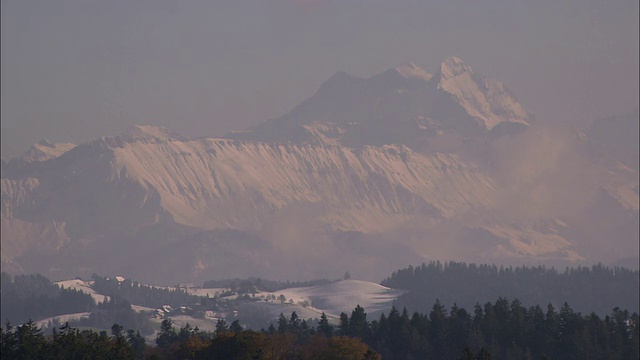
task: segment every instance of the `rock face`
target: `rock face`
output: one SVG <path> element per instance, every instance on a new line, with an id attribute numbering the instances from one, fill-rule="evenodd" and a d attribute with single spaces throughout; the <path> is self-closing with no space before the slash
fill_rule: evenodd
<path id="1" fill-rule="evenodd" d="M 596 151 L 589 135 L 575 136 L 563 148 L 552 149 L 557 133 L 529 129 L 530 117 L 501 83 L 479 76 L 457 58 L 449 58 L 433 76 L 410 63 L 364 80 L 339 72 L 321 86 L 316 94 L 286 115 L 221 139 L 189 139 L 166 129 L 139 125 L 121 136 L 101 138 L 42 158 L 2 164 L 2 266 L 9 271 L 40 272 L 56 279 L 116 272 L 155 283 L 241 276 L 285 278 L 340 277 L 346 269 L 357 277 L 378 280 L 398 267 L 433 259 L 512 263 L 612 261 L 637 252 L 638 171 Z M 604 167 L 590 161 L 594 158 L 611 160 Z M 608 245 L 597 238 L 607 235 Z"/>
<path id="2" fill-rule="evenodd" d="M 153 138 L 116 138 L 102 138 L 80 146 L 56 159 L 47 168 L 21 169 L 21 177 L 14 178 L 10 175 L 2 180 L 3 255 L 8 262 L 15 262 L 23 256 L 47 257 L 51 253 L 63 251 L 79 252 L 78 246 L 88 249 L 110 245 L 112 258 L 118 258 L 118 247 L 128 253 L 130 245 L 121 240 L 163 225 L 175 229 L 186 228 L 184 237 L 204 231 L 232 229 L 264 237 L 265 243 L 284 250 L 302 247 L 307 236 L 326 238 L 326 233 L 355 231 L 365 233 L 377 233 L 412 219 L 418 213 L 433 219 L 446 219 L 461 211 L 475 211 L 492 207 L 493 182 L 475 166 L 465 163 L 455 154 L 421 154 L 403 146 L 389 145 L 377 148 L 369 147 L 357 150 L 336 146 L 270 144 L 226 139 L 206 139 L 187 141 Z M 34 235 L 47 243 L 46 247 L 16 246 Z M 157 239 L 159 243 L 148 246 L 160 246 L 168 239 Z M 176 234 L 176 247 L 182 234 Z M 54 270 L 38 268 L 48 273 Z"/>

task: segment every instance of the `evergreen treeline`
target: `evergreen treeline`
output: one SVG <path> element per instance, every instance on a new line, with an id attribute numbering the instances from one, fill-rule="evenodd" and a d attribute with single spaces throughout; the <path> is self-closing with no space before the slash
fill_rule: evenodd
<path id="1" fill-rule="evenodd" d="M 601 316 L 606 315 L 614 306 L 639 312 L 639 271 L 618 267 L 606 267 L 600 264 L 589 267 L 568 268 L 563 272 L 542 266 L 534 267 L 502 267 L 451 262 L 446 263 L 432 262 L 418 267 L 411 266 L 394 272 L 390 277 L 383 281 L 382 285 L 394 288 L 410 290 L 397 299 L 396 305 L 414 311 L 426 312 L 436 299 L 449 304 L 456 302 L 463 307 L 472 308 L 476 302 L 483 303 L 501 297 L 521 299 L 528 306 L 551 303 L 558 308 L 565 302 L 572 304 L 576 311 L 587 313 L 595 312 Z"/>
<path id="2" fill-rule="evenodd" d="M 0 303 L 0 313 L 3 321 L 9 321 L 15 323 L 23 323 L 32 318 L 40 319 L 65 314 L 91 311 L 95 303 L 90 295 L 71 289 L 62 289 L 42 275 L 17 275 L 12 279 L 10 274 L 2 272 L 1 276 Z"/>
<path id="3" fill-rule="evenodd" d="M 113 291 L 108 300 L 96 304 L 90 295 L 74 289 L 63 289 L 42 275 L 17 275 L 13 280 L 8 273 L 2 273 L 1 306 L 2 321 L 6 321 L 18 324 L 26 323 L 29 319 L 44 319 L 54 317 L 53 321 L 46 327 L 50 328 L 59 325 L 55 316 L 83 312 L 91 312 L 89 317 L 74 321 L 75 325 L 107 329 L 115 323 L 141 331 L 145 334 L 153 334 L 153 326 L 147 316 L 136 312 L 132 309 L 130 302 L 117 295 L 121 293 L 128 294 L 136 292 L 120 291 Z M 160 297 L 158 301 L 167 300 L 183 300 L 184 292 L 180 292 L 177 296 L 167 290 L 153 289 L 151 293 L 169 294 L 169 299 Z M 125 284 L 127 290 L 135 287 Z M 189 300 L 198 299 L 187 295 Z"/>
<path id="4" fill-rule="evenodd" d="M 249 293 L 258 291 L 273 292 L 287 288 L 306 287 L 329 284 L 338 280 L 321 279 L 306 281 L 275 281 L 252 277 L 246 279 L 234 278 L 236 279 L 214 280 L 205 281 L 202 288 L 227 288 L 233 291 L 244 293 Z"/>
<path id="5" fill-rule="evenodd" d="M 131 330 L 124 332 L 123 327 L 116 324 L 111 327 L 111 337 L 104 331 L 98 333 L 91 330 L 81 331 L 66 324 L 59 330 L 54 328 L 52 336 L 45 336 L 32 322 L 16 327 L 7 324 L 6 330 L 2 328 L 0 344 L 2 359 L 124 359 L 222 359 L 226 360 L 239 359 L 320 359 L 371 360 L 381 358 L 358 338 L 338 336 L 327 337 L 314 331 L 277 333 L 257 332 L 242 329 L 235 321 L 230 328 L 220 324 L 216 333 L 201 331 L 188 325 L 176 331 L 168 319 L 162 322 L 161 331 L 156 338 L 154 347 L 150 346 L 140 334 Z"/>
<path id="6" fill-rule="evenodd" d="M 124 333 L 122 327 L 114 324 L 111 332 L 112 336 L 108 336 L 106 331 L 97 332 L 90 330 L 81 331 L 66 324 L 58 328 L 54 328 L 51 336 L 45 336 L 41 330 L 30 321 L 22 325 L 15 327 L 8 323 L 1 331 L 0 348 L 2 359 L 61 359 L 93 360 L 98 359 L 144 359 L 149 349 L 144 338 L 137 332 L 130 330 Z"/>
<path id="7" fill-rule="evenodd" d="M 573 311 L 566 302 L 558 311 L 551 304 L 544 310 L 538 305 L 526 309 L 517 299 L 510 302 L 500 297 L 495 303 L 488 302 L 484 306 L 476 305 L 471 312 L 454 305 L 449 311 L 437 300 L 428 314 L 415 313 L 410 317 L 405 309 L 401 314 L 394 307 L 388 315 L 382 314 L 378 320 L 368 322 L 363 308 L 357 307 L 349 317 L 345 314 L 341 314 L 338 334 L 360 338 L 386 359 L 466 359 L 481 358 L 490 354 L 493 359 L 637 359 L 639 355 L 639 314 L 616 308 L 603 319 L 594 314 L 584 316 Z"/>
<path id="8" fill-rule="evenodd" d="M 110 279 L 93 274 L 92 278 L 94 282 L 92 288 L 98 293 L 125 300 L 131 303 L 142 306 L 154 308 L 159 308 L 165 305 L 169 305 L 173 307 L 186 306 L 200 303 L 200 297 L 189 294 L 181 289 L 174 289 L 162 288 L 140 284 L 136 281 L 132 281 L 126 278 L 121 284 L 115 279 Z"/>
<path id="9" fill-rule="evenodd" d="M 215 333 L 202 331 L 188 325 L 177 330 L 172 325 L 170 320 L 163 321 L 153 347 L 147 344 L 140 334 L 116 324 L 111 327 L 111 337 L 106 332 L 80 331 L 66 325 L 47 337 L 31 322 L 15 328 L 9 324 L 1 331 L 1 359 L 299 359 L 391 359 L 636 359 L 640 356 L 639 343 L 639 314 L 616 308 L 603 319 L 594 314 L 585 316 L 575 312 L 566 303 L 557 311 L 551 304 L 544 310 L 538 306 L 526 308 L 517 300 L 509 301 L 500 297 L 495 303 L 488 302 L 483 306 L 478 305 L 470 312 L 455 305 L 449 311 L 437 300 L 428 314 L 415 313 L 410 317 L 405 309 L 400 313 L 394 307 L 388 315 L 382 314 L 378 320 L 368 321 L 365 310 L 358 305 L 350 315 L 342 313 L 337 328 L 330 324 L 323 313 L 317 327 L 308 326 L 310 322 L 299 319 L 294 311 L 288 320 L 281 314 L 276 326 L 257 332 L 243 329 L 238 320 L 228 326 L 223 319 L 218 321 Z"/>

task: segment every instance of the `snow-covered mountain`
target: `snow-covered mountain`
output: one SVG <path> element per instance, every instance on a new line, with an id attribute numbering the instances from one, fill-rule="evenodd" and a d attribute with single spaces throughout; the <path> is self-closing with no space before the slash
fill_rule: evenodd
<path id="1" fill-rule="evenodd" d="M 537 126 L 502 83 L 481 77 L 457 58 L 450 58 L 432 75 L 410 63 L 365 80 L 339 72 L 321 86 L 317 93 L 286 115 L 224 138 L 190 139 L 163 128 L 136 126 L 121 136 L 101 138 L 54 154 L 44 161 L 20 161 L 2 165 L 2 269 L 42 273 L 55 279 L 115 272 L 155 283 L 254 275 L 287 278 L 337 277 L 347 270 L 361 278 L 377 280 L 397 268 L 431 259 L 520 263 L 593 261 L 612 261 L 637 253 L 638 171 L 612 159 L 605 167 L 594 153 L 590 135 L 567 134 Z"/>
<path id="2" fill-rule="evenodd" d="M 474 211 L 492 207 L 493 182 L 475 166 L 464 163 L 456 154 L 421 154 L 403 146 L 367 147 L 359 150 L 343 147 L 266 143 L 225 139 L 206 139 L 183 141 L 154 137 L 133 138 L 116 137 L 100 139 L 80 146 L 51 161 L 46 167 L 22 168 L 18 177 L 8 176 L 2 179 L 3 258 L 13 262 L 26 255 L 25 262 L 54 267 L 58 260 L 45 261 L 51 254 L 80 254 L 87 250 L 106 247 L 111 261 L 130 254 L 147 232 L 159 227 L 170 227 L 153 242 L 144 242 L 149 251 L 193 241 L 212 247 L 210 256 L 219 256 L 221 250 L 214 240 L 199 240 L 203 235 L 183 243 L 179 239 L 205 231 L 232 229 L 257 235 L 262 246 L 246 248 L 237 240 L 222 241 L 219 246 L 237 249 L 218 261 L 231 261 L 233 256 L 251 256 L 259 267 L 263 252 L 276 251 L 269 262 L 278 262 L 279 255 L 295 249 L 328 255 L 340 246 L 325 238 L 327 232 L 347 232 L 378 233 L 410 220 L 418 213 L 432 219 L 447 219 L 462 211 Z M 207 269 L 211 263 L 204 248 L 193 262 Z M 38 270 L 55 276 L 53 267 Z"/>

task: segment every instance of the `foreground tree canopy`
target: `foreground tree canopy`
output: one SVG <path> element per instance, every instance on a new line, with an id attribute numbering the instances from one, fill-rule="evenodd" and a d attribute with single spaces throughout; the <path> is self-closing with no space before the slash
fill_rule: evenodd
<path id="1" fill-rule="evenodd" d="M 284 359 L 542 359 L 636 359 L 639 355 L 639 314 L 616 308 L 603 319 L 594 314 L 585 316 L 572 310 L 566 302 L 558 311 L 550 304 L 544 310 L 538 306 L 526 308 L 517 300 L 509 301 L 501 297 L 495 302 L 477 306 L 470 312 L 455 305 L 448 310 L 437 300 L 428 314 L 400 312 L 394 308 L 388 315 L 383 314 L 377 319 L 369 322 L 364 308 L 357 306 L 350 315 L 342 313 L 338 327 L 331 325 L 323 314 L 317 327 L 310 327 L 308 322 L 300 319 L 294 311 L 289 319 L 281 315 L 276 325 L 259 332 L 243 330 L 238 319 L 227 325 L 223 319 L 219 321 L 215 333 L 202 331 L 187 325 L 179 329 L 174 328 L 170 320 L 164 321 L 152 347 L 139 333 L 116 324 L 111 329 L 111 333 L 82 330 L 65 325 L 46 336 L 31 321 L 16 328 L 8 323 L 1 333 L 2 359 Z"/>

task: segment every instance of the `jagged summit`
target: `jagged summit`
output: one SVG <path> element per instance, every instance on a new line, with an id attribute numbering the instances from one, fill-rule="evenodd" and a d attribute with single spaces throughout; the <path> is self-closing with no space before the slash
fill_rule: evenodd
<path id="1" fill-rule="evenodd" d="M 37 144 L 48 147 L 55 147 L 55 144 L 51 142 L 45 138 L 41 140 L 40 140 Z"/>
<path id="2" fill-rule="evenodd" d="M 447 93 L 464 111 L 468 117 L 489 131 L 501 123 L 516 123 L 520 125 L 528 126 L 532 116 L 519 103 L 515 97 L 502 82 L 487 78 L 480 74 L 475 73 L 472 68 L 456 57 L 449 57 L 443 61 L 437 74 L 434 78 L 437 83 L 438 90 Z"/>
<path id="3" fill-rule="evenodd" d="M 442 62 L 440 66 L 439 73 L 440 77 L 445 79 L 455 77 L 465 73 L 473 74 L 474 73 L 471 67 L 463 62 L 462 60 L 453 56 L 449 57 Z"/>
<path id="4" fill-rule="evenodd" d="M 395 68 L 395 69 L 402 77 L 407 78 L 414 78 L 423 80 L 428 81 L 432 78 L 433 74 L 427 72 L 423 69 L 410 62 L 406 64 Z"/>
<path id="5" fill-rule="evenodd" d="M 314 95 L 280 118 L 265 122 L 242 132 L 232 132 L 226 137 L 275 142 L 304 142 L 332 144 L 338 143 L 352 147 L 367 145 L 400 144 L 421 147 L 426 143 L 451 143 L 450 140 L 433 140 L 438 136 L 453 132 L 456 139 L 475 139 L 486 134 L 500 124 L 496 131 L 491 133 L 491 138 L 516 133 L 527 127 L 532 116 L 521 106 L 509 90 L 501 82 L 483 77 L 457 57 L 450 57 L 444 60 L 434 75 L 411 63 L 392 68 L 367 79 L 350 75 L 342 71 L 335 74 L 321 86 Z M 434 150 L 441 151 L 442 147 L 438 146 Z M 327 129 L 318 133 L 319 128 Z"/>
<path id="6" fill-rule="evenodd" d="M 68 143 L 54 143 L 46 139 L 43 139 L 34 144 L 24 153 L 15 160 L 25 163 L 42 162 L 58 157 L 76 147 L 76 144 Z"/>

